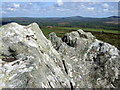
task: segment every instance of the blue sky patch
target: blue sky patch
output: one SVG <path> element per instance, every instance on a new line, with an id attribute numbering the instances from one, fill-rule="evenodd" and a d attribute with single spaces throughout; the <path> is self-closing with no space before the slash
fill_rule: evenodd
<path id="1" fill-rule="evenodd" d="M 2 2 L 2 16 L 5 17 L 65 17 L 76 16 L 93 17 L 103 17 L 114 16 L 118 16 L 118 2 Z"/>

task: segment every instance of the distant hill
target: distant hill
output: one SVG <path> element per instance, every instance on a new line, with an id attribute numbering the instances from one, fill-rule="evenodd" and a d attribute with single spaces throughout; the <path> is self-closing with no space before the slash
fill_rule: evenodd
<path id="1" fill-rule="evenodd" d="M 120 18 L 120 16 L 109 16 L 111 17 L 107 17 L 110 18 Z"/>
<path id="2" fill-rule="evenodd" d="M 6 18 L 2 18 L 2 23 L 3 25 L 8 23 L 15 22 L 16 22 L 23 25 L 28 25 L 28 24 L 36 22 L 37 23 L 42 27 L 51 26 L 62 27 L 60 26 L 65 27 L 73 27 L 88 28 L 94 28 L 103 29 L 114 30 L 118 30 L 118 18 L 120 17 L 114 16 L 113 16 L 105 18 L 95 18 L 87 17 L 77 16 L 74 16 L 70 17 L 55 17 L 43 18 L 27 17 L 18 17 Z"/>

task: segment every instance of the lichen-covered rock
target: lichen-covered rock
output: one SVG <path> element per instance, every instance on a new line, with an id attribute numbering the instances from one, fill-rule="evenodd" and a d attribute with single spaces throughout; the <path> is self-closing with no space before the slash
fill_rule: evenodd
<path id="1" fill-rule="evenodd" d="M 70 83 L 69 78 L 65 72 L 64 73 L 63 67 L 62 60 L 59 54 L 53 47 L 50 41 L 46 39 L 46 38 L 41 31 L 36 23 L 31 24 L 27 26 L 23 26 L 19 25 L 16 23 L 12 23 L 1 27 L 0 30 L 0 87 L 3 88 L 31 88 L 57 88 L 70 87 Z"/>
<path id="2" fill-rule="evenodd" d="M 98 40 L 90 33 L 89 32 L 87 33 L 82 30 L 78 30 L 70 33 L 65 34 L 62 38 L 57 37 L 54 32 L 49 35 L 50 36 L 49 40 L 50 39 L 55 49 L 60 53 L 61 57 L 63 57 L 68 75 L 71 79 L 71 80 L 75 82 L 75 83 L 74 87 L 78 88 L 82 87 L 83 88 L 116 88 L 120 87 L 120 75 L 119 71 L 120 65 L 120 51 L 115 47 L 109 44 Z"/>
<path id="3" fill-rule="evenodd" d="M 102 88 L 116 88 L 120 87 L 120 80 L 119 82 L 120 76 L 119 70 L 120 66 L 120 51 L 115 47 L 107 43 L 97 40 L 91 33 L 87 33 L 82 30 L 80 30 L 65 34 L 63 38 L 61 38 L 57 37 L 55 33 L 52 33 L 48 36 L 50 36 L 49 40 L 45 37 L 39 27 L 36 23 L 31 24 L 27 26 L 23 26 L 16 23 L 11 23 L 0 27 L 0 88 Z"/>

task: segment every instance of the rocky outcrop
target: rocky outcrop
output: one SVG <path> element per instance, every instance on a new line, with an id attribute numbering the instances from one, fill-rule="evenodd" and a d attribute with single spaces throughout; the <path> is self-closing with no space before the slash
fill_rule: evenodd
<path id="1" fill-rule="evenodd" d="M 82 87 L 87 88 L 87 87 L 92 88 L 112 88 L 119 87 L 120 85 L 120 80 L 119 82 L 120 76 L 119 70 L 120 62 L 120 58 L 119 54 L 120 54 L 119 50 L 113 46 L 109 44 L 98 40 L 90 33 L 89 32 L 87 33 L 82 30 L 78 30 L 70 33 L 65 34 L 64 37 L 61 38 L 57 37 L 55 33 L 51 33 L 50 35 L 50 39 L 54 47 L 60 54 L 63 58 L 66 65 L 68 76 L 75 82 L 75 86 L 74 87 L 78 88 Z"/>
<path id="2" fill-rule="evenodd" d="M 120 80 L 119 82 L 120 76 L 119 72 L 120 60 L 120 55 L 119 57 L 120 52 L 117 48 L 107 43 L 97 40 L 91 33 L 87 33 L 82 30 L 80 30 L 65 34 L 62 38 L 57 37 L 55 33 L 51 33 L 49 36 L 49 40 L 45 37 L 39 27 L 36 23 L 31 24 L 27 26 L 23 26 L 16 23 L 11 23 L 0 27 L 0 88 L 118 88 L 120 85 Z"/>

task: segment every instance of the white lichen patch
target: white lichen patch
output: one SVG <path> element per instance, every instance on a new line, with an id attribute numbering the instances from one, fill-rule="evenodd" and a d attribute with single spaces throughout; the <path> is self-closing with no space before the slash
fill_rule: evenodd
<path id="1" fill-rule="evenodd" d="M 10 78 L 9 76 L 9 80 L 11 80 L 18 74 L 17 73 L 13 74 Z"/>
<path id="2" fill-rule="evenodd" d="M 30 46 L 35 47 L 37 48 L 38 46 L 35 41 L 31 40 L 29 40 L 28 43 Z"/>

